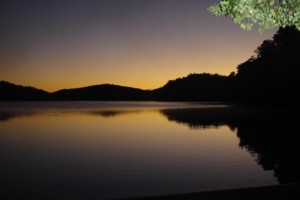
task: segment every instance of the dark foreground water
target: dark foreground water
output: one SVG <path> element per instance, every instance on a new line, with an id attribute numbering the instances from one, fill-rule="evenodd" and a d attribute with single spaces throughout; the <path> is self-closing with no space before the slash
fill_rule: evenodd
<path id="1" fill-rule="evenodd" d="M 279 111 L 274 112 L 232 107 L 216 104 L 143 102 L 51 102 L 42 103 L 34 102 L 24 102 L 22 103 L 0 103 L 0 161 L 1 181 L 0 196 L 9 196 L 11 200 L 15 198 L 30 199 L 106 199 L 193 192 L 261 186 L 297 181 L 298 175 L 298 167 L 294 166 L 295 159 L 293 145 L 283 150 L 277 146 L 293 142 L 289 135 L 292 130 L 285 123 L 290 123 L 290 119 L 282 118 L 282 112 L 279 118 L 274 117 Z"/>

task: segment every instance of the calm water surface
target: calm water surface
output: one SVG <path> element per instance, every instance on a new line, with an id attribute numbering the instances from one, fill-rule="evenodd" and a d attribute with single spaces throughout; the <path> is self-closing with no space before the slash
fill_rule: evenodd
<path id="1" fill-rule="evenodd" d="M 238 129 L 225 120 L 211 119 L 211 113 L 204 110 L 228 108 L 219 104 L 139 102 L 85 102 L 25 103 L 0 103 L 0 148 L 1 190 L 1 195 L 8 195 L 33 199 L 106 199 L 204 191 L 278 184 L 278 180 L 274 175 L 274 171 L 258 165 L 256 153 L 245 146 L 241 145 L 241 140 L 238 136 Z"/>

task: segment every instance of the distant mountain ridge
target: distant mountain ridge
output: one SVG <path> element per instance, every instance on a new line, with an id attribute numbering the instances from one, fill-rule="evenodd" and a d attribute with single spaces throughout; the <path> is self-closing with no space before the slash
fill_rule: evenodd
<path id="1" fill-rule="evenodd" d="M 78 88 L 66 89 L 59 90 L 51 93 L 32 87 L 28 87 L 17 85 L 4 81 L 0 81 L 0 92 L 1 96 L 0 101 L 145 101 L 149 100 L 170 101 L 226 101 L 231 100 L 233 80 L 229 76 L 225 76 L 214 74 L 202 73 L 204 74 L 191 74 L 186 77 L 168 81 L 164 86 L 153 90 L 145 90 L 129 87 L 110 84 L 101 84 Z"/>
<path id="2" fill-rule="evenodd" d="M 65 89 L 57 91 L 51 94 L 53 99 L 56 100 L 74 100 L 78 101 L 83 100 L 92 100 L 90 101 L 97 100 L 109 101 L 114 100 L 147 100 L 148 98 L 149 92 L 145 90 L 134 88 L 116 85 L 110 84 L 104 84 L 100 85 L 95 85 L 86 87 L 71 89 Z"/>
<path id="3" fill-rule="evenodd" d="M 232 80 L 227 77 L 216 74 L 210 74 L 205 73 L 201 74 L 191 74 L 186 77 L 168 81 L 164 86 L 153 90 L 145 90 L 129 87 L 110 84 L 106 84 L 94 85 L 80 88 L 64 89 L 51 93 L 32 87 L 26 87 L 3 81 L 0 82 L 0 87 L 1 101 L 30 101 L 28 100 L 37 101 L 41 100 L 66 101 L 115 101 L 128 101 L 132 100 L 137 101 L 149 100 L 172 101 L 225 101 L 230 99 L 231 92 Z"/>
<path id="4" fill-rule="evenodd" d="M 206 73 L 198 74 L 191 74 L 186 77 L 168 81 L 164 86 L 153 90 L 145 90 L 129 87 L 107 84 L 97 85 L 79 88 L 61 90 L 51 93 L 31 87 L 26 87 L 2 81 L 0 83 L 0 101 L 41 101 L 45 100 L 62 101 L 111 101 L 115 100 L 122 101 L 154 100 L 165 101 L 207 101 L 234 102 L 267 106 L 280 105 L 299 106 L 300 102 L 299 94 L 300 88 L 300 68 L 298 58 L 300 54 L 300 32 L 293 27 L 280 28 L 278 32 L 274 35 L 273 40 L 265 40 L 255 51 L 256 55 L 251 58 L 237 67 L 237 73 L 232 73 L 227 76 Z"/>
<path id="5" fill-rule="evenodd" d="M 127 100 L 148 100 L 149 98 L 150 91 L 134 88 L 128 87 L 109 84 L 96 85 L 79 88 L 68 89 L 64 89 L 51 93 L 29 86 L 24 86 L 18 85 L 4 81 L 0 81 L 0 101 L 93 101 L 98 100 L 98 101 Z"/>
<path id="6" fill-rule="evenodd" d="M 0 101 L 29 101 L 48 100 L 50 97 L 50 93 L 46 92 L 46 91 L 34 88 L 35 87 L 17 85 L 15 84 L 4 81 L 0 81 Z"/>

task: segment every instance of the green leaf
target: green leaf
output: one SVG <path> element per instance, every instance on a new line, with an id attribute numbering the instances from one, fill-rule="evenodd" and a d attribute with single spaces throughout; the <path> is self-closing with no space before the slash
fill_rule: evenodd
<path id="1" fill-rule="evenodd" d="M 209 11 L 217 16 L 221 16 L 221 15 L 230 17 L 236 23 L 240 25 L 242 29 L 251 30 L 254 24 L 258 25 L 258 31 L 261 32 L 265 30 L 280 26 L 296 26 L 299 31 L 300 24 L 300 0 L 222 0 L 217 4 L 215 4 L 209 7 Z"/>

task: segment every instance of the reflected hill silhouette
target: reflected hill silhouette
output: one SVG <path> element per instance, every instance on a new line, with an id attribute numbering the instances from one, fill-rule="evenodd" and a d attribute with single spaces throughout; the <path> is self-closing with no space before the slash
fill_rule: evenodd
<path id="1" fill-rule="evenodd" d="M 88 112 L 88 114 L 100 116 L 105 118 L 116 117 L 122 115 L 137 113 L 144 112 L 141 110 L 102 110 L 100 111 L 92 111 Z"/>
<path id="2" fill-rule="evenodd" d="M 223 126 L 227 126 L 236 133 L 240 141 L 239 146 L 245 149 L 256 158 L 257 163 L 262 166 L 264 170 L 272 170 L 280 183 L 294 183 L 300 181 L 300 171 L 298 165 L 298 138 L 299 110 L 286 108 L 263 108 L 253 107 L 231 106 L 230 107 L 208 108 L 192 108 L 170 109 L 157 109 L 162 115 L 172 122 L 183 124 L 192 129 L 202 129 Z M 112 117 L 144 111 L 140 110 L 98 110 L 88 109 L 75 111 L 71 109 L 67 110 L 56 110 L 56 112 L 77 112 L 82 114 L 95 115 L 102 117 Z M 28 110 L 24 111 L 8 110 L 4 110 L 0 111 L 0 122 L 6 122 L 15 118 L 31 116 L 43 114 L 43 112 L 54 111 L 50 109 L 38 112 Z"/>
<path id="3" fill-rule="evenodd" d="M 16 110 L 1 110 L 0 108 L 0 123 L 2 122 L 6 122 L 17 118 L 24 117 L 28 117 L 37 115 L 41 113 L 42 112 L 38 112 L 31 110 L 24 110 L 20 111 Z"/>
<path id="4" fill-rule="evenodd" d="M 226 108 L 185 109 L 177 110 L 161 110 L 161 113 L 166 116 L 169 120 L 177 123 L 184 124 L 193 129 L 204 128 L 211 126 L 217 126 L 226 125 L 237 132 L 237 135 L 240 140 L 240 147 L 246 149 L 255 157 L 258 164 L 262 166 L 264 170 L 272 170 L 280 183 L 294 183 L 300 181 L 300 171 L 298 167 L 298 141 L 296 132 L 298 129 L 298 111 L 290 109 L 284 109 L 280 108 L 276 109 L 271 109 L 252 107 L 228 107 Z"/>
<path id="5" fill-rule="evenodd" d="M 170 109 L 156 109 L 165 117 L 172 122 L 183 124 L 192 129 L 202 129 L 223 126 L 227 126 L 236 133 L 240 141 L 239 146 L 245 149 L 256 158 L 257 163 L 262 166 L 264 170 L 272 170 L 280 183 L 294 183 L 300 181 L 300 171 L 298 165 L 298 148 L 299 116 L 299 109 L 279 108 L 264 108 L 236 106 L 229 106 L 227 107 L 192 108 Z M 68 109 L 63 112 L 76 112 L 91 115 L 96 115 L 102 117 L 116 117 L 122 115 L 140 112 L 144 110 L 106 110 L 81 109 L 77 110 Z M 46 110 L 38 112 L 27 110 L 23 111 L 11 110 L 0 110 L 0 123 L 20 117 L 39 115 L 52 110 Z M 62 112 L 61 110 L 56 110 L 56 112 Z"/>
<path id="6" fill-rule="evenodd" d="M 142 110 L 102 110 L 84 109 L 80 110 L 64 109 L 59 110 L 59 109 L 54 110 L 50 109 L 44 109 L 37 111 L 30 109 L 26 110 L 0 110 L 0 123 L 3 122 L 7 122 L 7 121 L 22 117 L 26 117 L 35 116 L 43 114 L 46 114 L 50 112 L 58 113 L 63 112 L 61 113 L 66 113 L 68 112 L 85 114 L 99 116 L 105 118 L 116 117 L 122 115 L 143 112 Z"/>
<path id="7" fill-rule="evenodd" d="M 5 122 L 10 120 L 16 118 L 20 117 L 20 113 L 16 114 L 17 113 L 8 112 L 0 111 L 0 122 Z"/>

